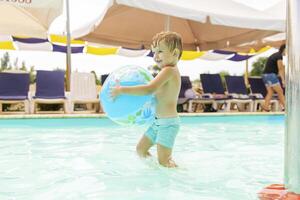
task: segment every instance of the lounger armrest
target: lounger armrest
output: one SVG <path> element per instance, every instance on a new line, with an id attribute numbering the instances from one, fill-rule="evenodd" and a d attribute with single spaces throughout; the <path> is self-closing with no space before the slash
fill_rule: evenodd
<path id="1" fill-rule="evenodd" d="M 256 99 L 264 99 L 263 95 L 259 93 L 253 93 L 249 95 L 251 97 L 249 98 Z"/>
<path id="2" fill-rule="evenodd" d="M 209 93 L 203 93 L 205 94 L 201 94 L 200 97 L 200 98 L 205 99 L 209 99 L 213 98 L 213 95 Z"/>
<path id="3" fill-rule="evenodd" d="M 218 99 L 228 99 L 229 98 L 228 94 L 215 94 L 214 93 L 213 98 Z"/>
<path id="4" fill-rule="evenodd" d="M 253 98 L 246 94 L 245 94 L 229 93 L 231 94 L 228 94 L 228 97 L 231 99 L 251 99 Z"/>
<path id="5" fill-rule="evenodd" d="M 33 99 L 66 99 L 66 96 L 33 96 Z"/>
<path id="6" fill-rule="evenodd" d="M 233 93 L 229 93 L 228 96 L 229 99 L 238 99 L 239 98 L 239 94 Z"/>

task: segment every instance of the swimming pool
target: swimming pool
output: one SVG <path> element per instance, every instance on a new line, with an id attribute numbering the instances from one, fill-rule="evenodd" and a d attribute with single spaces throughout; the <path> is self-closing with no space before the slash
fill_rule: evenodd
<path id="1" fill-rule="evenodd" d="M 0 199 L 7 199 L 38 200 L 42 199 L 73 200 L 91 199 L 112 200 L 120 199 L 129 200 L 163 200 L 167 199 L 190 200 L 248 200 L 257 199 L 257 192 L 268 184 L 282 182 L 283 178 L 283 148 L 284 116 L 212 116 L 210 117 L 181 117 L 182 126 L 175 145 L 174 154 L 174 159 L 180 167 L 176 169 L 167 169 L 159 166 L 155 158 L 146 160 L 138 158 L 135 153 L 135 145 L 146 127 L 133 128 L 123 127 L 114 124 L 106 118 L 74 119 L 10 119 L 0 120 Z M 151 154 L 156 154 L 153 148 Z"/>

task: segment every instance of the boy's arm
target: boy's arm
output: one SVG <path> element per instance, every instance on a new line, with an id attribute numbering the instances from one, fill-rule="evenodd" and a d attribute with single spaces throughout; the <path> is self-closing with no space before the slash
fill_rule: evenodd
<path id="1" fill-rule="evenodd" d="M 121 94 L 126 94 L 135 95 L 142 96 L 140 95 L 145 95 L 153 93 L 159 88 L 167 82 L 170 78 L 174 72 L 174 69 L 170 67 L 165 67 L 167 68 L 163 68 L 161 72 L 148 84 L 147 85 L 131 86 L 117 86 L 111 90 L 111 97 L 113 98 Z"/>
<path id="2" fill-rule="evenodd" d="M 282 60 L 278 60 L 277 62 L 279 77 L 280 75 L 282 82 L 284 88 L 285 86 L 285 68 Z"/>

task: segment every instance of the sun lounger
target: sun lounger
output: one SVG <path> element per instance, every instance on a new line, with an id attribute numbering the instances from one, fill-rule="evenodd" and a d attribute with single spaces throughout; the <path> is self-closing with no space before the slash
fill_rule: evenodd
<path id="1" fill-rule="evenodd" d="M 247 111 L 252 112 L 253 110 L 253 103 L 254 103 L 251 97 L 248 95 L 246 86 L 244 81 L 244 77 L 242 76 L 231 76 L 227 75 L 229 76 L 225 76 L 225 80 L 227 88 L 228 94 L 228 96 L 231 98 L 226 102 L 228 103 L 227 110 L 228 111 L 235 105 L 237 105 L 238 110 L 241 111 Z"/>
<path id="2" fill-rule="evenodd" d="M 66 113 L 66 107 L 67 107 L 66 103 L 67 103 L 65 95 L 64 80 L 65 73 L 62 71 L 47 71 L 37 70 L 36 81 L 36 89 L 35 96 L 33 96 L 32 103 L 32 111 L 30 112 L 37 113 Z M 45 104 L 59 104 L 63 106 L 63 110 L 59 109 L 60 110 L 54 110 L 46 111 L 38 110 L 38 105 L 42 105 Z"/>
<path id="3" fill-rule="evenodd" d="M 73 72 L 71 75 L 71 79 L 70 98 L 70 104 L 71 112 L 74 113 L 96 113 L 99 109 L 99 105 L 100 103 L 98 98 L 97 97 L 97 93 L 96 82 L 94 74 L 90 73 L 85 73 Z M 85 105 L 85 109 L 76 108 L 75 106 L 76 104 Z"/>
<path id="4" fill-rule="evenodd" d="M 177 104 L 180 108 L 181 106 L 183 111 L 192 112 L 192 104 L 194 103 L 193 101 L 196 97 L 196 95 L 192 88 L 192 84 L 190 80 L 189 76 L 181 76 L 181 87 Z"/>
<path id="5" fill-rule="evenodd" d="M 265 102 L 264 99 L 267 93 L 267 91 L 263 81 L 261 77 L 249 77 L 248 80 L 250 85 L 251 95 L 254 101 L 254 107 L 253 105 L 254 111 L 261 110 L 262 106 L 264 103 Z M 278 100 L 274 99 L 273 98 L 270 102 L 272 110 L 274 111 L 278 111 L 279 109 L 279 104 Z"/>
<path id="6" fill-rule="evenodd" d="M 225 109 L 226 111 L 227 104 L 227 100 L 229 99 L 227 95 L 225 95 L 225 92 L 220 75 L 218 74 L 200 74 L 200 79 L 204 94 L 201 95 L 201 101 L 206 104 L 212 104 L 212 105 L 215 110 L 219 110 L 217 109 L 222 108 L 223 105 L 225 105 Z"/>
<path id="7" fill-rule="evenodd" d="M 29 107 L 28 94 L 30 82 L 30 78 L 28 73 L 2 73 L 4 72 L 0 73 L 0 114 L 4 114 L 7 113 L 11 114 L 22 113 L 29 113 Z M 7 104 L 14 105 L 16 108 L 19 103 L 23 107 L 24 111 L 4 111 L 3 113 L 3 106 Z M 20 110 L 17 107 L 16 110 Z"/>

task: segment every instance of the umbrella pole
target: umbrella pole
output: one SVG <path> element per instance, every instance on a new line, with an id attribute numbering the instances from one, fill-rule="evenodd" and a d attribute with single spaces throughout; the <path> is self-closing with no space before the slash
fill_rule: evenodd
<path id="1" fill-rule="evenodd" d="M 66 62 L 66 91 L 70 91 L 70 85 L 71 67 L 71 41 L 70 26 L 70 22 L 69 5 L 69 0 L 66 0 L 66 23 L 67 41 L 67 45 Z"/>
<path id="2" fill-rule="evenodd" d="M 246 61 L 246 67 L 245 71 L 244 80 L 246 87 L 249 88 L 249 83 L 248 79 L 249 75 L 249 57 Z"/>

